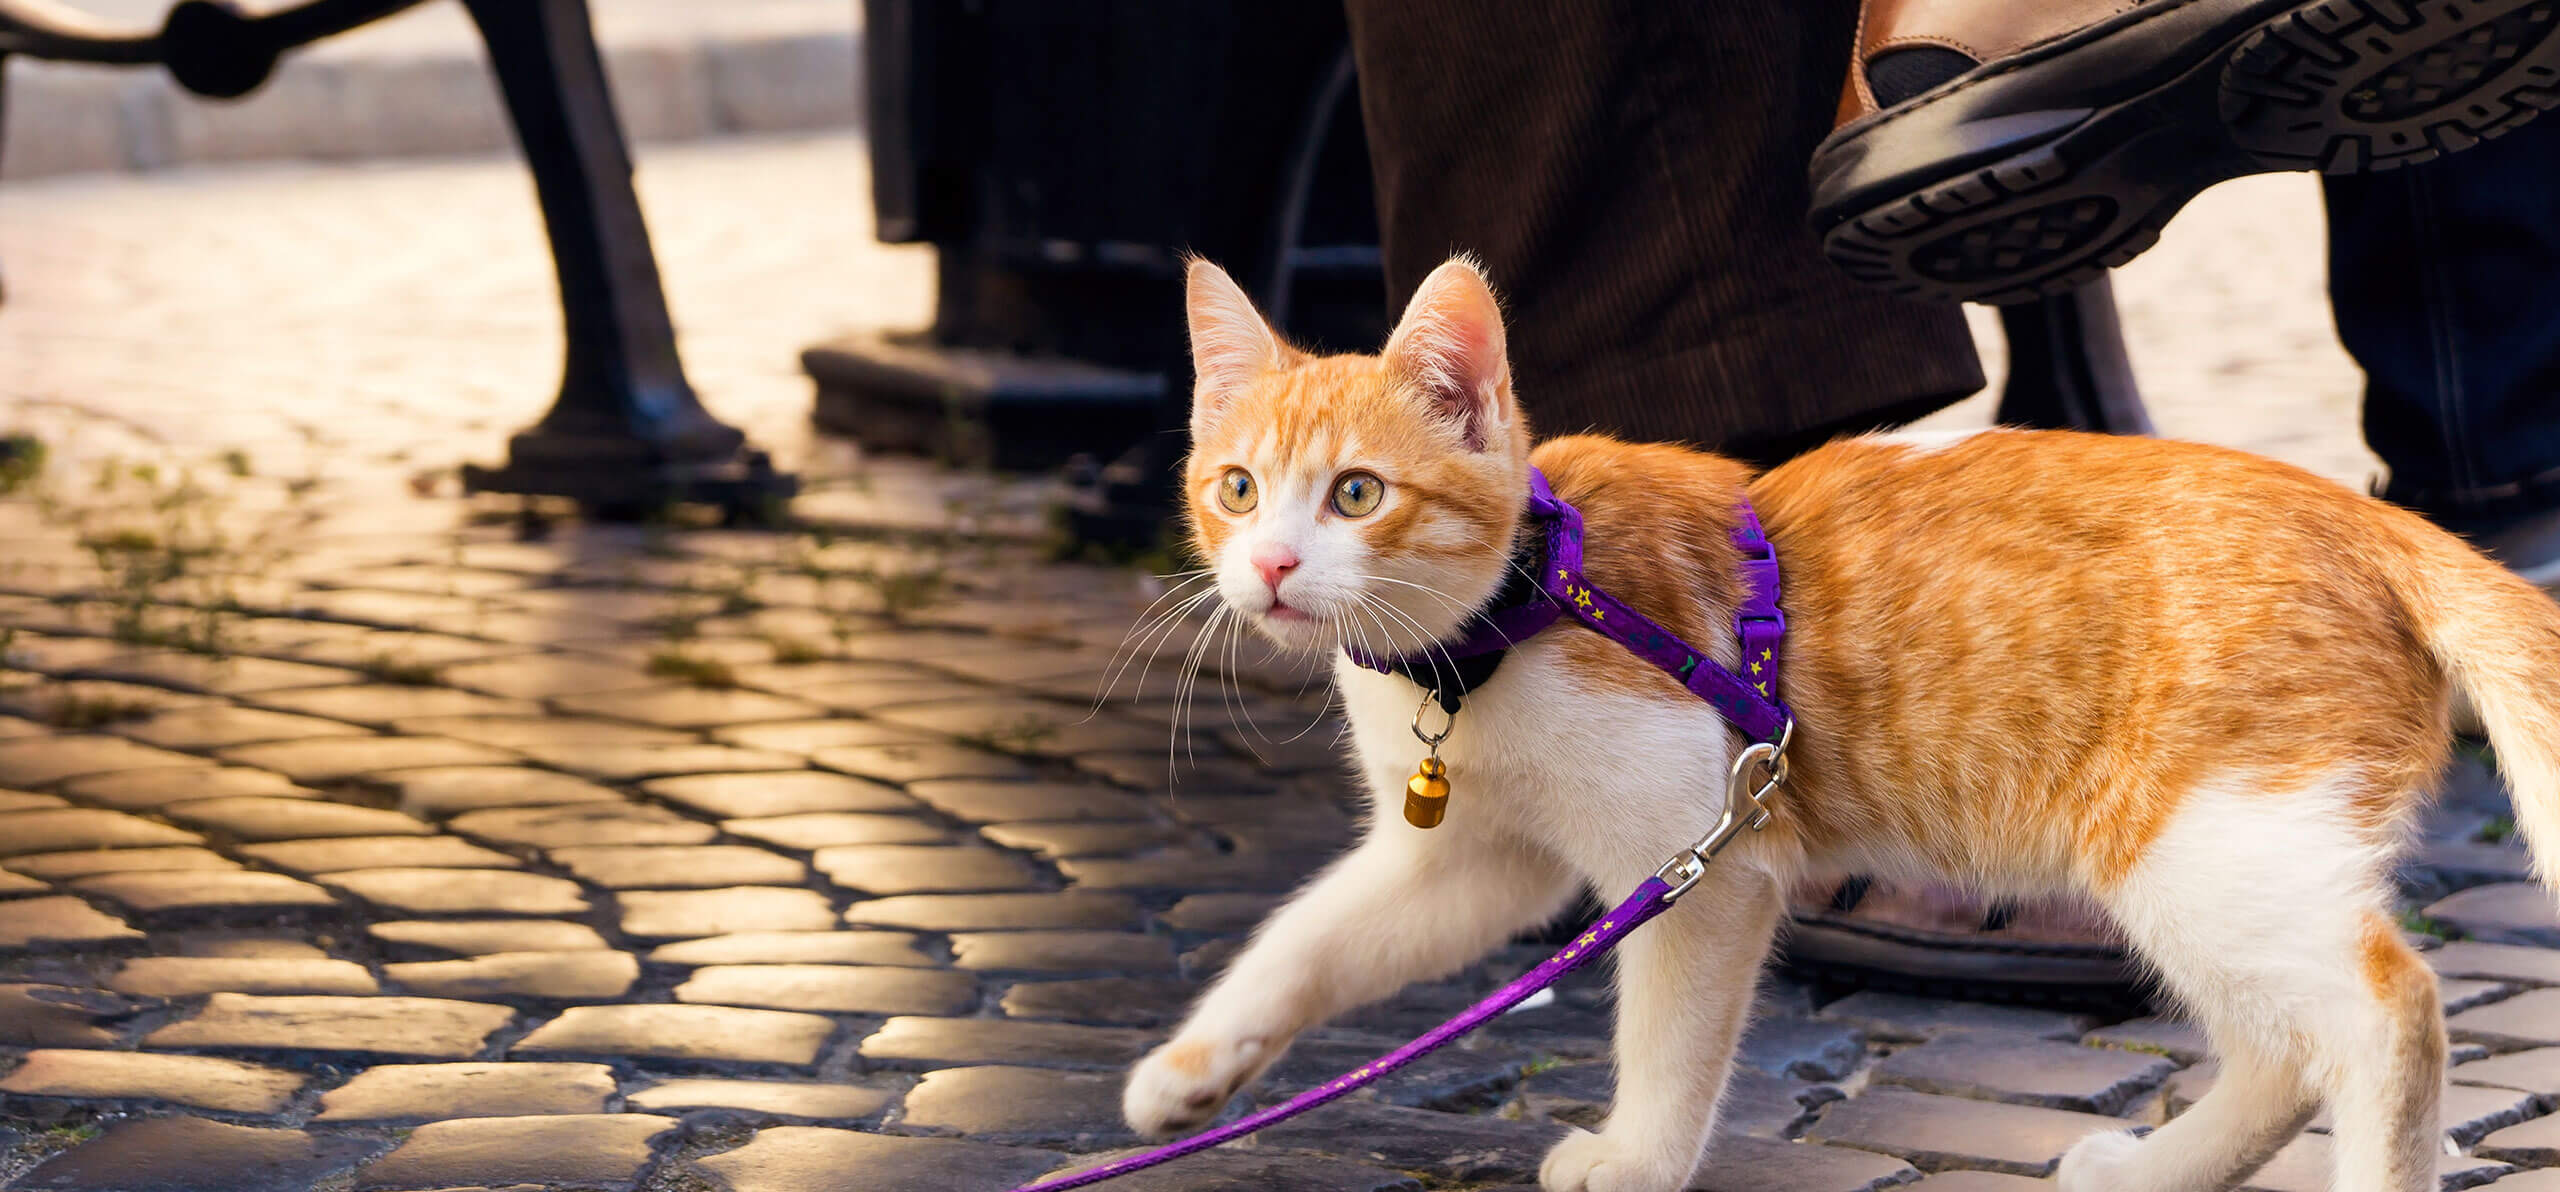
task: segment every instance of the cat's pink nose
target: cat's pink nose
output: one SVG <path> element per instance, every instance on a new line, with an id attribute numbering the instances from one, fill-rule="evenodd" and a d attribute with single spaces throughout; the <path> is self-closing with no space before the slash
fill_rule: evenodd
<path id="1" fill-rule="evenodd" d="M 1296 552 L 1285 545 L 1273 543 L 1256 547 L 1249 557 L 1275 598 L 1282 580 L 1302 562 Z"/>

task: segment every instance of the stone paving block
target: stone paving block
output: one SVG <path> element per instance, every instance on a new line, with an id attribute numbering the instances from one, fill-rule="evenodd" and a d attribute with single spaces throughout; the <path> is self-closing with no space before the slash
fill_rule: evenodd
<path id="1" fill-rule="evenodd" d="M 785 1126 L 762 1130 L 744 1147 L 693 1161 L 694 1168 L 707 1176 L 720 1192 L 909 1192 L 929 1188 L 1001 1188 L 1021 1184 L 1056 1168 L 1066 1157 L 1055 1152 L 943 1139 L 897 1137 L 836 1129 Z"/>
<path id="2" fill-rule="evenodd" d="M 225 1173 L 221 1192 L 305 1192 L 381 1149 L 382 1143 L 363 1137 L 319 1137 L 297 1130 L 250 1128 L 191 1117 L 145 1117 L 116 1122 L 94 1139 L 53 1156 L 20 1178 L 14 1187 L 72 1192 L 207 1192 L 206 1173 Z"/>
<path id="3" fill-rule="evenodd" d="M 79 1100 L 151 1101 L 250 1115 L 282 1112 L 305 1081 L 303 1074 L 282 1069 L 212 1057 L 92 1050 L 36 1050 L 27 1054 L 23 1064 L 0 1080 L 0 1093 Z"/>
<path id="4" fill-rule="evenodd" d="M 191 847 L 146 848 L 90 850 L 24 855 L 7 859 L 6 869 L 42 880 L 58 881 L 100 873 L 173 870 L 238 870 L 242 865 L 209 850 Z"/>
<path id="5" fill-rule="evenodd" d="M 1748 1028 L 1737 1052 L 1737 1060 L 1748 1067 L 1801 1080 L 1819 1081 L 1844 1079 L 1867 1060 L 1866 1039 L 1860 1029 L 1843 1023 L 1814 1019 L 1792 1014 L 1771 1014 L 1755 1019 Z"/>
<path id="6" fill-rule="evenodd" d="M 1073 821 L 1068 822 L 991 824 L 979 828 L 980 836 L 1005 848 L 1035 853 L 1048 860 L 1110 856 L 1139 852 L 1179 842 L 1185 837 L 1180 830 L 1162 825 L 1135 822 Z"/>
<path id="7" fill-rule="evenodd" d="M 262 933 L 254 928 L 244 931 L 231 931 L 206 926 L 179 935 L 174 942 L 182 957 L 274 961 L 318 961 L 334 959 L 329 952 L 304 938 L 305 933 L 287 935 Z"/>
<path id="8" fill-rule="evenodd" d="M 358 677 L 346 669 L 235 655 L 217 659 L 198 654 L 159 651 L 126 653 L 89 669 L 98 677 L 215 694 L 241 695 L 276 690 L 342 684 Z"/>
<path id="9" fill-rule="evenodd" d="M 647 955 L 651 964 L 687 966 L 774 964 L 835 964 L 904 967 L 938 967 L 940 962 L 919 948 L 917 936 L 900 932 L 837 930 L 793 932 L 749 931 L 662 944 Z"/>
<path id="10" fill-rule="evenodd" d="M 1235 890 L 1281 892 L 1295 889 L 1331 858 L 1329 854 L 1271 854 L 1247 849 L 1228 854 L 1206 849 L 1163 850 L 1134 858 L 1082 858 L 1059 861 L 1058 868 L 1074 887 L 1086 889 L 1168 891 L 1201 890 Z"/>
<path id="11" fill-rule="evenodd" d="M 602 781 L 635 781 L 649 778 L 719 772 L 796 771 L 806 767 L 799 755 L 703 744 L 651 746 L 593 745 L 572 742 L 549 746 L 526 746 L 523 753 L 545 764 Z"/>
<path id="12" fill-rule="evenodd" d="M 521 865 L 512 855 L 476 846 L 451 836 L 406 836 L 344 837 L 248 844 L 232 850 L 254 862 L 306 876 L 358 870 L 412 869 L 464 870 L 513 869 Z"/>
<path id="13" fill-rule="evenodd" d="M 66 808 L 71 805 L 59 796 L 13 791 L 0 791 L 0 813 L 33 810 L 45 810 Z"/>
<path id="14" fill-rule="evenodd" d="M 760 1115 L 840 1122 L 874 1118 L 899 1099 L 894 1092 L 839 1084 L 708 1078 L 688 1078 L 665 1081 L 631 1093 L 626 1100 L 633 1109 L 680 1112 L 690 1110 L 735 1110 Z"/>
<path id="15" fill-rule="evenodd" d="M 1169 1025 L 1178 1020 L 1200 992 L 1200 986 L 1179 980 L 1109 977 L 1018 983 L 1005 992 L 999 1006 L 1008 1017 L 1083 1023 L 1092 1025 L 1149 1027 Z"/>
<path id="16" fill-rule="evenodd" d="M 64 784 L 63 789 L 81 802 L 124 811 L 152 811 L 171 803 L 243 795 L 260 795 L 312 799 L 323 798 L 321 792 L 302 787 L 280 774 L 247 767 L 221 766 L 191 766 L 114 773 L 80 778 Z"/>
<path id="17" fill-rule="evenodd" d="M 107 988 L 139 996 L 179 998 L 219 992 L 263 994 L 368 995 L 379 991 L 372 973 L 362 965 L 335 959 L 269 959 L 222 957 L 147 956 L 126 960 L 104 983 Z"/>
<path id="18" fill-rule="evenodd" d="M 261 841 L 367 836 L 432 835 L 433 826 L 395 811 L 314 800 L 256 795 L 171 803 L 159 810 L 163 815 L 200 830 L 220 833 L 238 840 Z"/>
<path id="19" fill-rule="evenodd" d="M 181 750 L 201 750 L 260 742 L 364 734 L 365 728 L 318 718 L 229 706 L 214 705 L 171 709 L 132 724 L 117 727 L 114 731 L 152 745 Z"/>
<path id="20" fill-rule="evenodd" d="M 73 896 L 56 895 L 13 899 L 0 904 L 0 951 L 21 950 L 39 946 L 93 945 L 143 937 L 143 932 Z"/>
<path id="21" fill-rule="evenodd" d="M 83 809 L 43 809 L 0 814 L 0 857 L 77 850 L 199 844 L 200 838 L 196 834 L 120 812 Z"/>
<path id="22" fill-rule="evenodd" d="M 640 969 L 638 959 L 626 953 L 593 949 L 561 952 L 501 952 L 451 960 L 388 964 L 383 971 L 392 982 L 412 992 L 437 997 L 569 1001 L 606 1001 L 624 996 L 637 981 Z"/>
<path id="23" fill-rule="evenodd" d="M 2520 987 L 2509 983 L 2437 976 L 2441 1013 L 2448 1015 L 2458 1014 L 2466 1010 L 2501 1000 L 2518 992 Z"/>
<path id="24" fill-rule="evenodd" d="M 1877 1192 L 1907 1185 L 1919 1173 L 1898 1158 L 1858 1150 L 1730 1134 L 1717 1140 L 1701 1169 L 1688 1186 L 1691 1192 Z M 1998 1192 L 1990 1188 L 1966 1190 L 1960 1187 L 1955 1192 Z"/>
<path id="25" fill-rule="evenodd" d="M 416 867 L 344 871 L 321 874 L 317 880 L 395 914 L 419 916 L 464 914 L 491 915 L 574 915 L 590 909 L 576 882 L 507 869 L 456 869 Z"/>
<path id="26" fill-rule="evenodd" d="M 491 1035 L 511 1021 L 515 1013 L 507 1007 L 459 1001 L 411 997 L 265 996 L 216 992 L 196 1016 L 162 1026 L 144 1039 L 145 1046 L 172 1048 L 298 1050 L 459 1059 L 476 1055 Z"/>
<path id="27" fill-rule="evenodd" d="M 2331 1140 L 2325 1136 L 2308 1134 L 2297 1137 L 2256 1173 L 2243 1182 L 2241 1192 L 2327 1192 L 2332 1186 L 2333 1154 Z M 2447 1189 L 2468 1188 L 2487 1183 L 2509 1169 L 2504 1164 L 2484 1158 L 2439 1155 L 2436 1160 L 2440 1187 Z"/>
<path id="28" fill-rule="evenodd" d="M 2128 1128 L 2122 1120 L 2065 1111 L 1970 1100 L 1880 1088 L 1830 1107 L 1805 1134 L 1806 1140 L 1895 1155 L 1928 1172 L 1961 1167 L 2040 1177 L 2048 1175 L 2066 1149 L 2090 1133 Z"/>
<path id="29" fill-rule="evenodd" d="M 655 1142 L 681 1124 L 673 1118 L 643 1113 L 464 1118 L 421 1125 L 391 1152 L 360 1170 L 353 1186 L 358 1192 L 395 1192 L 402 1189 L 448 1187 L 469 1183 L 488 1185 L 526 1184 L 541 1187 L 573 1186 L 603 1192 L 620 1192 L 635 1187 L 652 1157 Z"/>
<path id="30" fill-rule="evenodd" d="M 2560 1192 L 2560 1169 L 2544 1169 L 2533 1171 L 2523 1171 L 2505 1175 L 2489 1183 L 2475 1186 L 2488 1188 L 2493 1192 Z"/>
<path id="31" fill-rule="evenodd" d="M 1950 1172 L 1928 1177 L 1909 1187 L 1908 1192 L 2050 1192 L 2051 1185 L 2022 1177 L 1984 1172 Z"/>
<path id="32" fill-rule="evenodd" d="M 1533 1178 L 1547 1150 L 1565 1135 L 1564 1128 L 1548 1123 L 1513 1122 L 1499 1118 L 1451 1114 L 1366 1102 L 1343 1101 L 1312 1114 L 1267 1128 L 1258 1135 L 1261 1146 L 1329 1152 L 1355 1160 L 1460 1182 Z"/>
<path id="33" fill-rule="evenodd" d="M 11 897 L 23 894 L 41 893 L 52 889 L 47 883 L 34 878 L 0 869 L 0 897 Z"/>
<path id="34" fill-rule="evenodd" d="M 925 673 L 912 668 L 888 663 L 831 659 L 823 659 L 811 662 L 791 663 L 765 662 L 734 667 L 740 681 L 747 686 L 787 693 L 803 688 L 852 683 L 890 683 L 921 678 Z M 916 733 L 902 730 L 903 734 L 888 739 L 916 739 Z M 879 740 L 881 736 L 876 732 L 860 736 L 862 740 Z"/>
<path id="35" fill-rule="evenodd" d="M 2532 882 L 2508 882 L 2463 890 L 2426 907 L 2425 916 L 2450 925 L 2473 939 L 2494 943 L 2560 948 L 2560 909 L 2555 909 L 2550 895 Z"/>
<path id="36" fill-rule="evenodd" d="M 892 680 L 859 680 L 794 687 L 794 695 L 837 712 L 852 715 L 872 715 L 885 708 L 927 706 L 919 701 L 936 700 L 954 701 L 995 699 L 998 695 L 984 686 L 933 676 L 915 674 Z M 897 721 L 891 722 L 917 731 L 959 737 L 968 733 L 953 733 L 931 725 Z"/>
<path id="37" fill-rule="evenodd" d="M 379 684 L 268 692 L 253 699 L 260 706 L 384 729 L 403 721 L 460 716 L 510 716 L 532 718 L 543 715 L 542 705 L 528 700 L 505 699 L 452 688 Z"/>
<path id="38" fill-rule="evenodd" d="M 935 735 L 908 727 L 832 716 L 813 720 L 773 722 L 730 726 L 709 730 L 712 738 L 722 743 L 751 749 L 810 755 L 825 749 L 932 743 Z M 739 668 L 740 679 L 748 685 L 783 690 L 790 688 L 760 679 L 759 668 Z"/>
<path id="39" fill-rule="evenodd" d="M 930 1071 L 906 1094 L 900 1125 L 915 1131 L 961 1135 L 975 1139 L 1056 1144 L 1078 1151 L 1138 1141 L 1119 1115 L 1120 1074 L 1080 1072 L 1001 1066 L 984 1066 Z"/>
<path id="40" fill-rule="evenodd" d="M 2080 1040 L 2086 1045 L 2165 1055 L 2181 1064 L 2192 1064 L 2203 1060 L 2210 1052 L 2209 1044 L 2200 1028 L 2183 1020 L 2152 1017 L 2133 1020 L 2091 1032 Z"/>
<path id="41" fill-rule="evenodd" d="M 2530 1092 L 2546 1098 L 2560 1099 L 2560 1046 L 2528 1050 L 2457 1064 L 2448 1072 L 2448 1079 L 2456 1084 L 2479 1085 Z"/>
<path id="42" fill-rule="evenodd" d="M 602 1114 L 617 1089 L 612 1068 L 601 1064 L 464 1062 L 436 1064 L 387 1064 L 365 1069 L 322 1096 L 314 1121 L 394 1123 L 480 1117 Z"/>
<path id="43" fill-rule="evenodd" d="M 395 728 L 402 733 L 451 737 L 502 749 L 517 750 L 561 744 L 662 746 L 693 743 L 693 733 L 601 719 L 556 715 L 498 716 L 416 717 L 395 722 Z"/>
<path id="44" fill-rule="evenodd" d="M 644 1004 L 571 1007 L 518 1042 L 510 1054 L 621 1056 L 806 1066 L 813 1064 L 835 1025 L 830 1019 L 812 1014 L 721 1006 Z"/>
<path id="45" fill-rule="evenodd" d="M 2560 985 L 2560 950 L 2457 940 L 2427 953 L 2424 958 L 2443 977 L 2495 980 L 2531 985 Z"/>
<path id="46" fill-rule="evenodd" d="M 426 767 L 503 764 L 517 760 L 515 753 L 446 738 L 401 736 L 372 736 L 318 739 L 231 747 L 216 752 L 226 762 L 273 770 L 306 784 L 324 784 L 374 773 Z"/>
<path id="47" fill-rule="evenodd" d="M 2560 989 L 2539 989 L 2451 1016 L 2447 1022 L 2448 1031 L 2455 1041 L 2480 1043 L 2501 1051 L 2560 1044 Z"/>
<path id="48" fill-rule="evenodd" d="M 847 909 L 843 918 L 850 925 L 946 932 L 985 932 L 1052 929 L 1110 929 L 1135 926 L 1138 906 L 1128 895 L 1103 892 L 1067 891 L 1054 893 L 953 895 L 910 895 L 859 901 Z"/>
<path id="49" fill-rule="evenodd" d="M 909 967 L 873 967 L 823 964 L 747 964 L 703 966 L 673 992 L 679 1002 L 756 1007 L 811 1012 L 874 1015 L 959 1015 L 973 1010 L 979 1002 L 976 979 L 964 973 Z"/>
<path id="50" fill-rule="evenodd" d="M 1181 931 L 1227 934 L 1246 932 L 1257 926 L 1286 901 L 1283 897 L 1269 894 L 1222 892 L 1189 895 L 1176 902 L 1170 909 L 1157 915 L 1157 920 L 1168 927 Z"/>
<path id="51" fill-rule="evenodd" d="M 685 686 L 673 686 L 572 695 L 557 700 L 560 706 L 569 711 L 683 729 L 697 729 L 738 723 L 799 720 L 824 714 L 825 706 L 805 700 L 744 689 L 713 689 Z"/>
<path id="52" fill-rule="evenodd" d="M 758 848 L 732 845 L 675 846 L 631 845 L 553 848 L 548 853 L 550 860 L 590 883 L 615 890 L 701 888 L 740 885 L 796 885 L 807 880 L 807 867 L 797 860 Z"/>
<path id="53" fill-rule="evenodd" d="M 112 1046 L 117 1036 L 100 1023 L 116 1021 L 131 1012 L 132 1006 L 122 998 L 92 990 L 41 984 L 0 984 L 0 1046 L 96 1048 Z"/>
<path id="54" fill-rule="evenodd" d="M 148 746 L 112 736 L 68 735 L 54 737 L 0 742 L 0 786 L 27 789 L 45 787 L 69 778 L 120 771 L 208 765 L 205 759 Z"/>
<path id="55" fill-rule="evenodd" d="M 941 1066 L 992 1064 L 1050 1067 L 1119 1069 L 1140 1058 L 1156 1039 L 1152 1033 L 1132 1030 L 1013 1020 L 918 1017 L 893 1017 L 860 1044 L 859 1053 L 867 1059 Z"/>
<path id="56" fill-rule="evenodd" d="M 642 784 L 645 791 L 714 818 L 747 819 L 817 812 L 912 812 L 920 809 L 917 801 L 885 784 L 824 771 L 808 770 L 742 774 L 701 774 L 655 780 Z"/>
<path id="57" fill-rule="evenodd" d="M 515 699 L 537 700 L 649 686 L 663 682 L 650 676 L 636 666 L 556 654 L 534 654 L 461 664 L 445 669 L 442 678 L 457 687 Z"/>
<path id="58" fill-rule="evenodd" d="M 1113 1192 L 1420 1192 L 1423 1185 L 1411 1176 L 1345 1160 L 1308 1155 L 1268 1154 L 1249 1149 L 1217 1149 L 1189 1155 L 1179 1162 L 1142 1171 L 1110 1181 Z M 1052 1174 L 1066 1174 L 1136 1151 L 1132 1150 L 1084 1157 Z"/>
<path id="59" fill-rule="evenodd" d="M 385 943 L 429 949 L 466 956 L 511 952 L 550 952 L 606 950 L 611 946 L 593 929 L 583 924 L 552 920 L 421 920 L 375 923 L 367 932 Z"/>
<path id="60" fill-rule="evenodd" d="M 835 924 L 835 914 L 825 897 L 805 889 L 751 886 L 704 890 L 674 891 L 627 891 L 616 896 L 623 912 L 621 927 L 626 934 L 643 939 L 695 938 L 752 930 L 822 930 Z"/>
<path id="61" fill-rule="evenodd" d="M 2135 1099 L 2160 1085 L 2177 1067 L 2167 1058 L 2024 1036 L 1955 1031 L 1891 1055 L 1874 1068 L 1874 1084 L 1907 1087 L 1920 1091 L 2111 1116 L 2122 1113 Z"/>
<path id="62" fill-rule="evenodd" d="M 77 879 L 69 884 L 81 893 L 113 901 L 143 915 L 189 912 L 234 912 L 333 908 L 336 904 L 323 888 L 284 875 L 244 871 L 173 871 L 104 873 Z"/>
<path id="63" fill-rule="evenodd" d="M 812 864 L 838 887 L 874 895 L 1030 890 L 1038 888 L 1042 876 L 1019 856 L 980 846 L 880 845 L 849 845 L 820 849 L 812 856 Z"/>
<path id="64" fill-rule="evenodd" d="M 1017 821 L 1142 821 L 1148 819 L 1149 805 L 1145 798 L 1106 786 L 1056 783 L 961 780 L 935 780 L 909 783 L 908 792 L 945 814 L 971 823 L 995 823 Z"/>
<path id="65" fill-rule="evenodd" d="M 891 743 L 814 749 L 810 756 L 816 764 L 837 771 L 899 784 L 931 780 L 990 779 L 1031 779 L 1037 772 L 1018 759 L 974 747 L 940 743 Z"/>
<path id="66" fill-rule="evenodd" d="M 1858 1026 L 1875 1039 L 1920 1042 L 1951 1031 L 1986 1031 L 2019 1033 L 2050 1039 L 2075 1040 L 2099 1025 L 2089 1016 L 2052 1010 L 1948 1001 L 1868 991 L 1834 1001 L 1817 1012 L 1816 1017 Z"/>
<path id="67" fill-rule="evenodd" d="M 1382 1103 L 1454 1112 L 1492 1107 L 1520 1082 L 1530 1054 L 1494 1041 L 1473 1042 L 1443 1049 L 1377 1081 L 1373 1098 Z M 1273 1105 L 1370 1063 L 1405 1042 L 1405 1037 L 1321 1028 L 1298 1039 L 1259 1082 L 1252 1094 L 1258 1101 Z"/>
<path id="68" fill-rule="evenodd" d="M 448 826 L 457 833 L 505 844 L 544 848 L 617 844 L 705 844 L 717 835 L 712 827 L 659 808 L 618 801 L 475 811 L 455 817 Z"/>
<path id="69" fill-rule="evenodd" d="M 1004 972 L 1163 973 L 1175 971 L 1172 943 L 1168 938 L 1124 932 L 1062 931 L 956 933 L 949 939 L 958 968 Z"/>
<path id="70" fill-rule="evenodd" d="M 951 832 L 919 816 L 833 812 L 811 812 L 769 817 L 725 820 L 720 826 L 723 832 L 782 849 L 801 852 L 853 845 L 938 843 L 949 840 Z"/>
<path id="71" fill-rule="evenodd" d="M 582 778 L 520 766 L 430 768 L 399 771 L 379 777 L 399 791 L 401 810 L 419 817 L 437 819 L 483 810 L 595 803 L 625 803 L 623 794 Z"/>

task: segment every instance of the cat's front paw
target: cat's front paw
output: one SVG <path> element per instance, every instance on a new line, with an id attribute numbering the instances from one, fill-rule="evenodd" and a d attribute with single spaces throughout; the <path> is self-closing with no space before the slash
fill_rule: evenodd
<path id="1" fill-rule="evenodd" d="M 2057 1192 L 2132 1192 L 2144 1186 L 2128 1179 L 2137 1169 L 2142 1139 L 2127 1132 L 2106 1132 L 2088 1135 L 2070 1148 L 2059 1165 L 2056 1175 Z"/>
<path id="2" fill-rule="evenodd" d="M 1695 1155 L 1666 1155 L 1660 1148 L 1636 1145 L 1633 1140 L 1607 1132 L 1595 1133 L 1576 1129 L 1554 1147 L 1541 1164 L 1540 1185 L 1544 1192 L 1678 1192 L 1687 1182 L 1695 1165 Z"/>
<path id="3" fill-rule="evenodd" d="M 1270 1060 L 1274 1049 L 1268 1040 L 1250 1037 L 1222 1040 L 1179 1038 L 1152 1051 L 1131 1072 L 1123 1092 L 1124 1117 L 1136 1132 L 1152 1138 L 1191 1132 L 1212 1122 L 1226 1102 Z"/>

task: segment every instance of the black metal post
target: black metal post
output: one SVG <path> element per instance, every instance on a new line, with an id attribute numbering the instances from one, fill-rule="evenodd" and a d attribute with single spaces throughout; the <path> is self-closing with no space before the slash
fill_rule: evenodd
<path id="1" fill-rule="evenodd" d="M 652 250 L 631 178 L 632 167 L 592 33 L 586 0 L 462 0 L 482 34 L 534 181 L 553 252 L 567 337 L 563 377 L 556 403 L 539 422 L 511 437 L 509 462 L 499 469 L 465 468 L 468 490 L 570 497 L 609 517 L 648 513 L 676 500 L 714 503 L 736 510 L 758 509 L 797 490 L 794 477 L 774 472 L 766 456 L 703 407 L 683 373 Z"/>

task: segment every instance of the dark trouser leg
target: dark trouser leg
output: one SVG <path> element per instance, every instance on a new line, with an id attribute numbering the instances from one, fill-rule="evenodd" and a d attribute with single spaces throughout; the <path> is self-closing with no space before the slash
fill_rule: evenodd
<path id="1" fill-rule="evenodd" d="M 1956 307 L 1916 305 L 1859 290 L 1822 260 L 1804 227 L 1807 156 L 1831 125 L 1857 12 L 1846 0 L 1352 0 L 1347 3 L 1378 194 L 1391 297 L 1399 306 L 1430 268 L 1456 250 L 1477 253 L 1507 300 L 1515 373 L 1533 425 L 1546 435 L 1597 429 L 1635 438 L 1691 441 L 1765 460 L 1816 445 L 1833 434 L 1913 418 L 1980 388 L 1980 369 Z"/>
<path id="2" fill-rule="evenodd" d="M 2331 242 L 2331 292 L 2341 339 L 2368 375 L 2363 425 L 2368 442 L 2391 470 L 2384 495 L 2459 531 L 2482 532 L 2517 517 L 2560 508 L 2560 121 L 2541 120 L 2454 157 L 2390 173 L 2326 180 Z"/>

